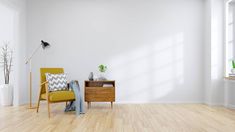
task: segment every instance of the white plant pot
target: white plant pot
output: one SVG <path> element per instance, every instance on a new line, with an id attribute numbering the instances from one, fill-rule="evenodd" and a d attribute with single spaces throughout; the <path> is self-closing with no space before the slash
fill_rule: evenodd
<path id="1" fill-rule="evenodd" d="M 231 73 L 234 74 L 235 74 L 235 69 L 231 69 Z"/>
<path id="2" fill-rule="evenodd" d="M 103 81 L 107 80 L 105 76 L 105 75 L 106 74 L 101 72 L 99 76 L 98 80 Z"/>
<path id="3" fill-rule="evenodd" d="M 1 105 L 4 106 L 11 106 L 13 103 L 13 85 L 7 84 L 3 84 L 5 85 L 0 85 L 0 95 Z"/>

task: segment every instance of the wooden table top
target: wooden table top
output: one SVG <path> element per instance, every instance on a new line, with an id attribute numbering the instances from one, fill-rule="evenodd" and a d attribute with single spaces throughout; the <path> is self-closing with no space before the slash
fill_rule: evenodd
<path id="1" fill-rule="evenodd" d="M 85 82 L 115 82 L 115 80 L 92 80 L 94 81 L 85 80 Z"/>
<path id="2" fill-rule="evenodd" d="M 235 77 L 224 77 L 224 79 L 229 80 L 235 80 Z"/>

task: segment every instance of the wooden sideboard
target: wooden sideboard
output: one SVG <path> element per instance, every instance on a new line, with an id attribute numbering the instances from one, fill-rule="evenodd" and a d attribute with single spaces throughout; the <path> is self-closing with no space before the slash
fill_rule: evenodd
<path id="1" fill-rule="evenodd" d="M 113 108 L 113 102 L 115 102 L 115 81 L 108 80 L 106 81 L 86 81 L 84 82 L 85 92 L 85 102 L 87 102 L 89 109 L 91 106 L 91 102 L 111 102 L 111 108 Z M 104 86 L 105 85 L 107 86 Z"/>

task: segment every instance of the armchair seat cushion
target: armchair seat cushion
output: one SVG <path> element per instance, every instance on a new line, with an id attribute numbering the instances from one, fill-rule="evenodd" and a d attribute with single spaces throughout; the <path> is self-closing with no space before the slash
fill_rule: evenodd
<path id="1" fill-rule="evenodd" d="M 75 96 L 73 91 L 56 91 L 54 92 L 49 92 L 49 101 L 54 102 L 61 102 L 66 101 L 75 100 Z M 48 98 L 47 97 L 45 92 L 44 94 L 41 94 L 41 98 L 44 99 Z"/>

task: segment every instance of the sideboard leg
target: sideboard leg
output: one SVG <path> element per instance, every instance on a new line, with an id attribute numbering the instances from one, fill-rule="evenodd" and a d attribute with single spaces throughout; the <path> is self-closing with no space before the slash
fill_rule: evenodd
<path id="1" fill-rule="evenodd" d="M 87 107 L 89 110 L 89 102 L 87 102 Z"/>
<path id="2" fill-rule="evenodd" d="M 113 102 L 111 102 L 111 108 L 113 108 Z"/>

